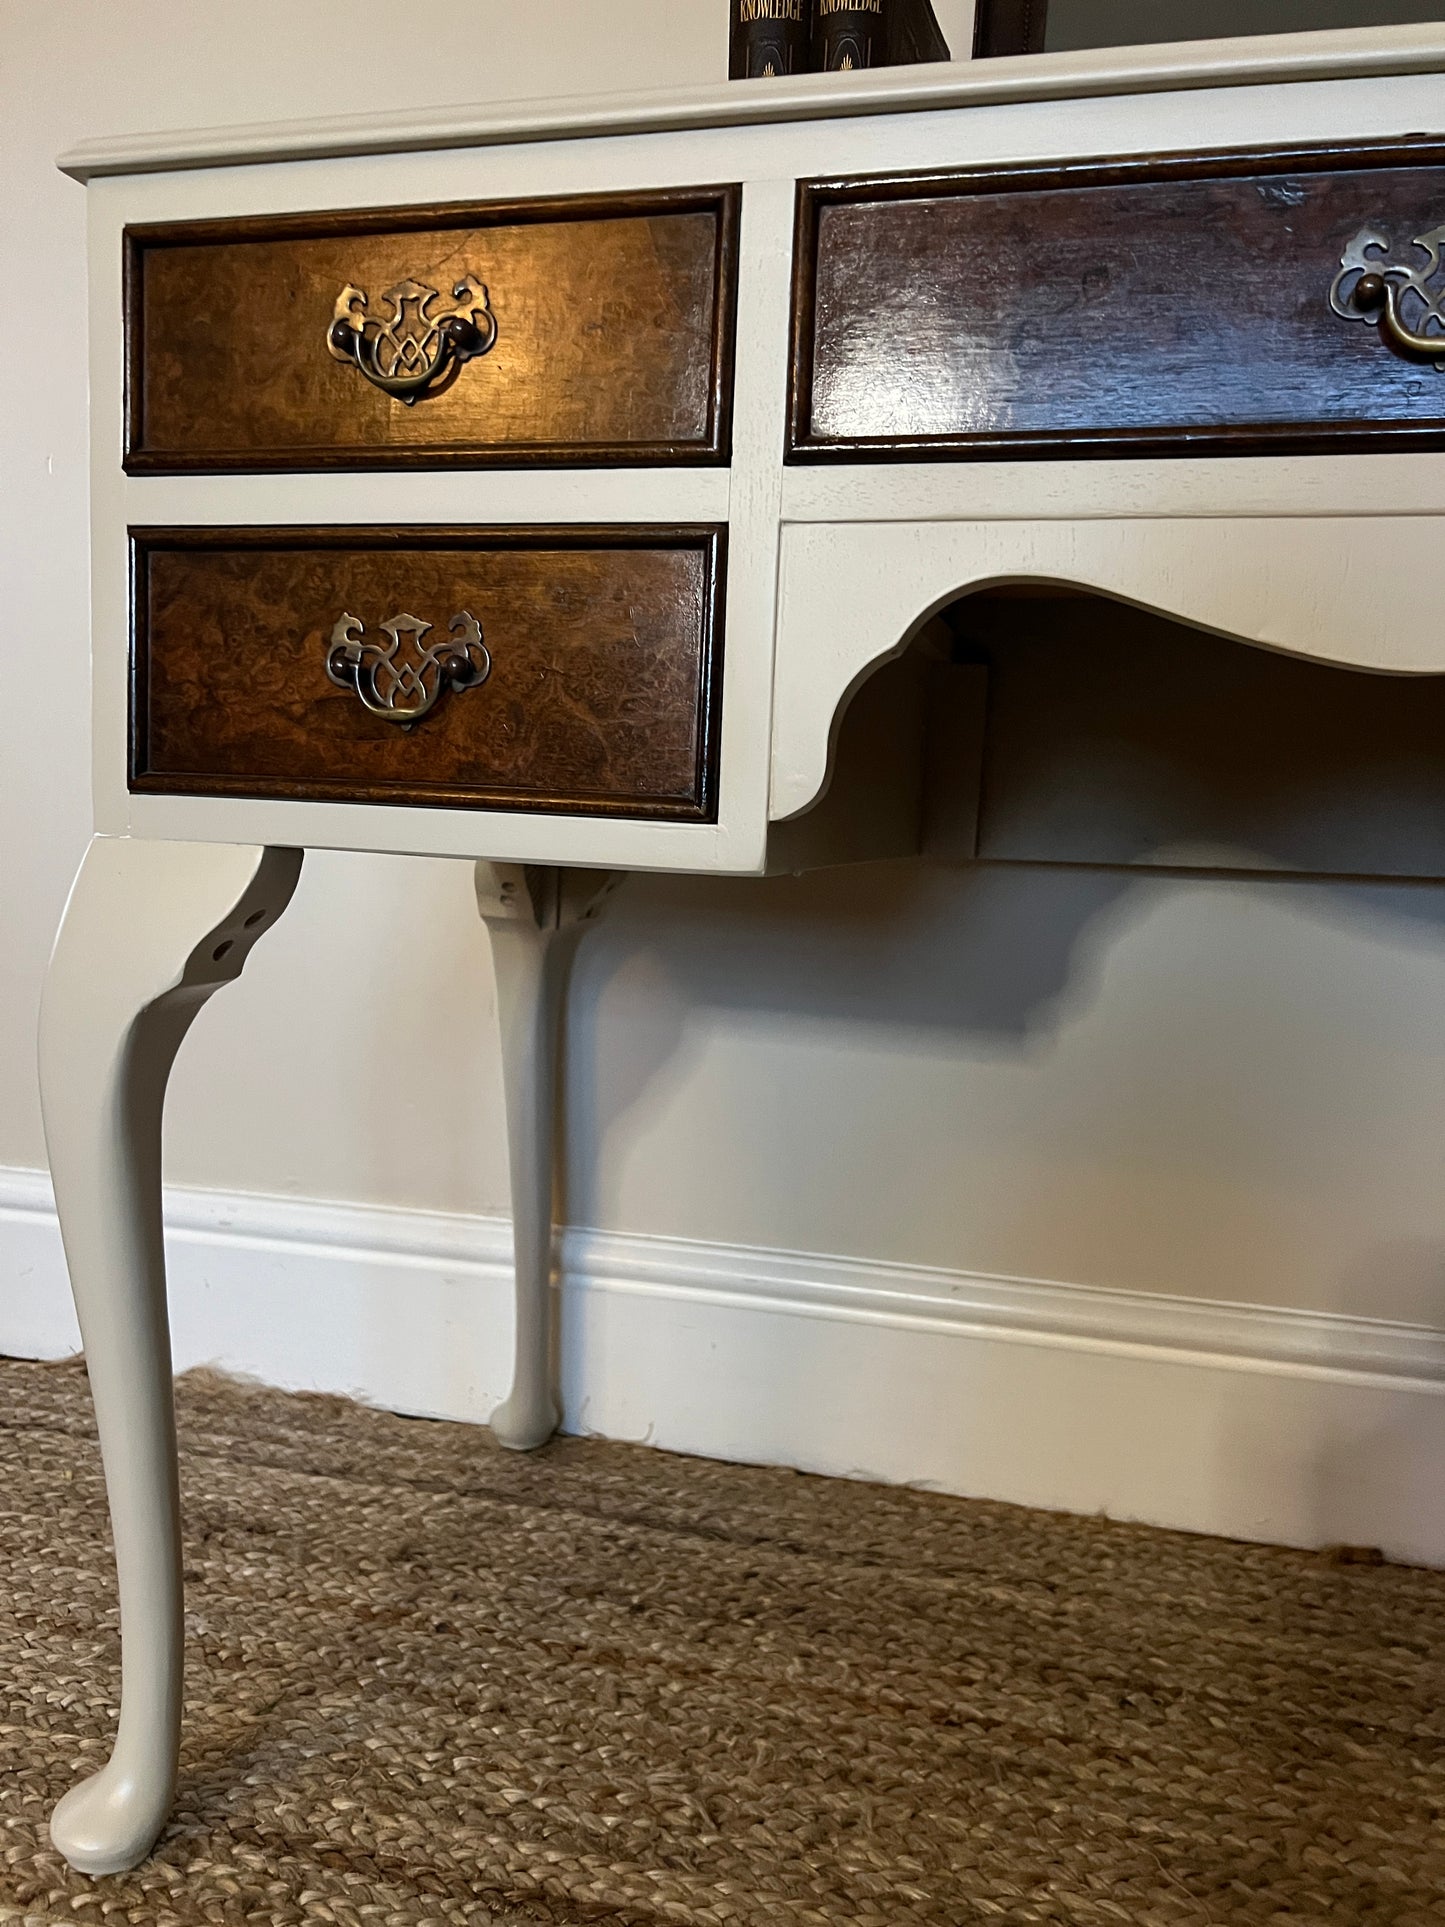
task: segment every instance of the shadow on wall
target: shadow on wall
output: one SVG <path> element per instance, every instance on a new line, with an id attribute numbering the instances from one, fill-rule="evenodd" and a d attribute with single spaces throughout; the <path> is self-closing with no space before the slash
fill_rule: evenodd
<path id="1" fill-rule="evenodd" d="M 1322 1169 L 1308 1146 L 1252 1168 L 1252 1147 L 1282 1112 L 1317 1108 L 1306 1059 L 1338 1007 L 1276 1013 L 1296 1034 L 1280 1060 L 1299 1088 L 1259 1092 L 1251 1080 L 1279 1071 L 1223 1051 L 1213 1087 L 1160 1088 L 1210 1049 L 1207 1036 L 1121 1092 L 1138 1113 L 1118 1135 L 1112 1118 L 1099 1133 L 1099 1155 L 1120 1162 L 1112 1187 L 1087 1197 L 1068 1163 L 1091 1153 L 1068 1066 L 1040 1050 L 1093 1000 L 1106 960 L 1142 920 L 1187 889 L 1207 917 L 1210 895 L 1272 895 L 1291 903 L 1304 940 L 1340 929 L 1440 940 L 1445 889 L 1211 881 L 1001 867 L 956 871 L 910 862 L 765 880 L 632 878 L 578 952 L 570 1092 L 579 1143 L 599 1146 L 654 1083 L 723 1091 L 716 1132 L 753 1135 L 747 1182 L 765 1179 L 801 1118 L 791 1093 L 779 1131 L 753 1050 L 740 1075 L 760 1113 L 742 1116 L 697 1051 L 698 1008 L 709 1006 L 779 1034 L 778 1075 L 806 1074 L 807 1059 L 785 1048 L 790 1029 L 833 1020 L 861 1040 L 856 1094 L 845 1071 L 828 1089 L 862 1111 L 882 1089 L 865 1032 L 912 1027 L 945 1054 L 948 1034 L 964 1034 L 972 1060 L 1028 1055 L 1039 1076 L 1022 1133 L 979 1147 L 963 1121 L 931 1147 L 905 1108 L 854 1118 L 822 1111 L 815 1128 L 847 1163 L 839 1191 L 823 1191 L 814 1158 L 803 1157 L 801 1221 L 821 1233 L 804 1247 L 990 1271 L 989 1253 L 1052 1248 L 1063 1264 L 1022 1274 L 1131 1289 L 1440 1324 L 1445 1253 L 1439 1238 L 1387 1239 L 1363 1225 L 1350 1252 L 1297 1222 L 1333 1181 L 1348 1195 L 1351 1135 L 1372 1117 L 1371 1099 L 1337 1121 L 1342 1142 Z M 702 1365 L 670 1325 L 659 1339 L 671 1368 L 742 1386 L 758 1437 L 784 1436 L 783 1458 L 800 1451 L 788 1414 L 850 1412 L 859 1456 L 827 1467 L 880 1475 L 870 1451 L 896 1431 L 918 1457 L 885 1476 L 940 1479 L 948 1488 L 1306 1544 L 1388 1544 L 1398 1556 L 1422 1557 L 1442 1458 L 1439 1398 L 1395 1395 L 1391 1386 L 1321 1389 L 1273 1368 L 1202 1370 L 1149 1357 L 1081 1361 L 1072 1351 L 931 1337 L 898 1383 L 894 1351 L 841 1345 L 825 1323 L 759 1346 L 725 1325 Z M 1044 1184 L 1006 1181 L 981 1264 L 974 1230 L 949 1198 L 980 1148 L 985 1193 L 1012 1160 L 1036 1155 Z M 933 1183 L 942 1227 L 931 1256 L 895 1242 Z M 593 1159 L 580 1157 L 568 1219 L 607 1222 Z M 605 1000 L 619 972 L 633 980 L 627 1006 L 647 1013 L 619 1042 Z M 704 1173 L 682 1218 L 689 1232 L 712 1234 Z M 1200 1175 L 1178 1169 L 1196 1136 L 1224 1162 Z M 1374 1143 L 1361 1181 L 1380 1194 L 1389 1147 Z M 935 1085 L 965 1094 L 975 1070 L 945 1065 Z M 1236 987 L 1267 1005 L 1280 996 L 1279 978 L 1257 987 L 1245 975 Z M 1400 1198 L 1377 1196 L 1366 1221 L 1411 1204 L 1410 1182 Z M 1328 1104 L 1340 1105 L 1341 1073 L 1324 1067 Z M 1182 968 L 1174 991 L 1188 1025 L 1190 980 Z M 1280 1297 L 1269 1297 L 1271 1261 L 1283 1257 Z M 1121 1469 L 1128 1458 L 1157 1462 L 1155 1474 Z M 736 1455 L 759 1448 L 745 1428 Z"/>
<path id="2" fill-rule="evenodd" d="M 1015 1160 L 1045 1159 L 1060 1229 L 1050 1264 L 1067 1243 L 1080 1269 L 1032 1273 L 1112 1284 L 1110 1213 L 1132 1213 L 1133 1272 L 1171 1290 L 1182 1212 L 1229 1218 L 1178 1288 L 1226 1294 L 1232 1260 L 1260 1280 L 1275 1256 L 1312 1272 L 1329 1235 L 1301 1228 L 1320 1194 L 1356 1168 L 1388 1214 L 1395 1192 L 1386 1137 L 1419 1111 L 1419 1090 L 1393 1095 L 1411 1020 L 1392 1021 L 1388 999 L 1401 980 L 1382 952 L 1382 1003 L 1372 992 L 1371 942 L 1434 951 L 1445 922 L 1445 888 L 1432 882 L 1253 877 L 1251 866 L 1337 852 L 1407 871 L 1443 859 L 1445 772 L 1427 746 L 1382 801 L 1370 801 L 1401 697 L 1439 706 L 1445 690 L 1273 656 L 1088 597 L 1064 612 L 1037 597 L 1008 616 L 971 609 L 969 635 L 988 644 L 995 751 L 984 759 L 980 837 L 1030 849 L 1103 847 L 1119 853 L 1112 868 L 1044 861 L 966 862 L 916 858 L 758 880 L 632 876 L 580 949 L 570 1005 L 568 1092 L 577 1176 L 567 1215 L 579 1222 L 609 1222 L 594 1152 L 633 1111 L 657 1119 L 691 1085 L 729 1108 L 719 1129 L 754 1136 L 743 1164 L 761 1183 L 808 1114 L 799 1092 L 758 1085 L 774 1037 L 780 1076 L 822 1076 L 818 1136 L 837 1139 L 838 1186 L 822 1170 L 828 1147 L 800 1147 L 801 1204 L 762 1226 L 827 1239 L 831 1204 L 899 1139 L 912 1063 L 938 1049 L 930 1112 L 946 1143 L 913 1133 L 908 1175 L 860 1230 L 886 1256 L 930 1161 L 940 1183 L 984 1123 L 995 1170 L 1012 1187 Z M 1340 1260 L 1325 1290 L 1342 1311 L 1393 1301 L 1392 1316 L 1434 1318 L 1439 1308 L 1440 1244 L 1407 1229 L 1399 1242 Z M 1168 875 L 1129 861 L 1152 853 L 1187 866 L 1205 849 L 1240 876 Z M 960 1206 L 930 1260 L 953 1263 Z M 1397 1180 L 1412 1199 L 1422 1178 L 1418 1153 Z M 1141 683 L 1160 691 L 1160 713 L 1139 713 Z M 1102 1015 L 1084 1046 L 1054 1043 Z M 1323 974 L 1310 973 L 1311 925 L 1319 930 Z M 823 1050 L 793 1050 L 794 1034 L 813 1030 Z M 1347 1140 L 1358 1129 L 1373 1133 L 1363 1161 Z M 1190 708 L 1198 689 L 1210 706 L 1206 728 Z M 826 1113 L 856 1093 L 858 1116 Z M 735 1037 L 742 1053 L 734 1076 L 724 1061 Z M 1101 1133 L 1089 1121 L 1100 1102 L 1110 1111 Z M 1012 1114 L 991 1127 L 1000 1090 Z"/>
<path id="3" fill-rule="evenodd" d="M 993 867 L 943 868 L 920 858 L 760 879 L 632 877 L 609 916 L 616 934 L 665 946 L 668 974 L 683 1003 L 866 1020 L 898 1021 L 1016 1037 L 1053 1020 L 1054 1007 L 1080 986 L 1089 930 L 1139 884 L 1139 878 L 1095 871 Z"/>
<path id="4" fill-rule="evenodd" d="M 1151 874 L 1038 865 L 939 866 L 922 858 L 762 879 L 631 876 L 578 955 L 571 1006 L 582 1026 L 620 962 L 629 957 L 655 973 L 655 1011 L 669 1004 L 679 1020 L 696 1006 L 947 1030 L 981 1039 L 1020 1041 L 1056 1030 L 1092 993 L 1103 958 L 1120 933 L 1163 892 L 1177 887 L 1276 892 L 1325 926 L 1344 922 L 1366 928 L 1404 924 L 1426 936 L 1445 934 L 1445 886 L 1188 879 L 1183 885 Z M 665 1024 L 656 1026 L 652 1061 L 631 1059 L 631 1091 L 613 1089 L 613 1102 L 625 1109 L 666 1058 Z"/>

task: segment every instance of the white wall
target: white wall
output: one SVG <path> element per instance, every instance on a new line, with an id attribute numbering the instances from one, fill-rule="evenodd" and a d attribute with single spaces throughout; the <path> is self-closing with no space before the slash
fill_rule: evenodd
<path id="1" fill-rule="evenodd" d="M 382 0 L 245 0 L 244 6 L 200 7 L 186 0 L 0 0 L 0 270 L 10 291 L 0 349 L 0 594 L 8 699 L 0 704 L 0 1167 L 41 1163 L 43 1152 L 33 1070 L 34 1013 L 44 961 L 88 828 L 84 191 L 54 170 L 54 155 L 87 135 L 514 97 L 685 85 L 726 75 L 728 0 L 430 0 L 421 14 Z M 445 1203 L 500 1203 L 506 1189 L 492 1091 L 471 1070 L 485 1064 L 488 1015 L 466 891 L 422 864 L 315 859 L 288 927 L 219 1020 L 205 1019 L 172 1089 L 172 1169 L 184 1181 Z M 352 1028 L 381 1012 L 417 1056 L 408 1089 L 362 1060 Z M 958 48 L 971 39 L 972 0 L 941 0 L 936 10 Z M 202 1097 L 218 1077 L 232 1098 L 224 1123 Z M 451 1015 L 444 1045 L 436 1037 L 430 998 L 445 996 Z M 270 1078 L 272 1063 L 289 1067 L 282 1087 Z"/>
<path id="2" fill-rule="evenodd" d="M 974 1273 L 1438 1325 L 1445 1321 L 1445 947 L 1438 891 L 1144 881 L 1036 871 L 971 875 L 904 866 L 795 881 L 636 880 L 583 950 L 570 1017 L 567 1216 L 597 1229 L 841 1254 Z M 713 78 L 724 66 L 724 0 L 434 1 L 417 17 L 384 0 L 263 0 L 203 9 L 181 0 L 0 0 L 0 283 L 6 295 L 0 428 L 0 732 L 0 1168 L 43 1164 L 31 1045 L 43 960 L 88 829 L 83 190 L 53 172 L 52 154 L 91 133 Z M 462 866 L 333 856 L 310 859 L 294 910 L 197 1026 L 173 1080 L 168 1170 L 181 1185 L 460 1212 L 498 1212 L 506 1200 L 487 973 Z"/>

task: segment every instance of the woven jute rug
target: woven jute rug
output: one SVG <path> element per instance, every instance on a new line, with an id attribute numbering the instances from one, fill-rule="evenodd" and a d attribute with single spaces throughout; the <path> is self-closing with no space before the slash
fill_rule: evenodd
<path id="1" fill-rule="evenodd" d="M 468 1923 L 468 1927 L 969 1927 L 970 1923 L 1255 1924 L 1445 1923 L 1445 1577 L 578 1440 L 510 1457 L 480 1429 L 405 1420 L 335 1400 L 287 1396 L 198 1375 L 180 1382 L 190 1639 L 184 1755 L 177 1809 L 153 1859 L 132 1874 L 93 1882 L 66 1870 L 45 1835 L 51 1802 L 104 1757 L 115 1715 L 117 1647 L 103 1490 L 82 1368 L 0 1362 L 0 1921 L 48 1923 Z"/>

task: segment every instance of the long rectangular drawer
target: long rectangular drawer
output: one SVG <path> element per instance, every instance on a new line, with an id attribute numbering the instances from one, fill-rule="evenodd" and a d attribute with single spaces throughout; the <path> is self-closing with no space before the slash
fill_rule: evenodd
<path id="1" fill-rule="evenodd" d="M 725 531 L 721 528 L 133 529 L 131 784 L 133 791 L 473 807 L 707 821 L 715 817 Z"/>
<path id="2" fill-rule="evenodd" d="M 128 423 L 125 465 L 130 472 L 722 462 L 729 452 L 738 190 L 719 188 L 512 205 L 416 208 L 129 227 L 126 234 Z"/>
<path id="3" fill-rule="evenodd" d="M 812 183 L 801 190 L 795 278 L 794 357 L 789 457 L 793 461 L 1282 452 L 1445 445 L 1445 273 L 1439 272 L 1445 213 L 1445 149 L 1407 142 L 1387 148 L 1180 156 L 932 176 Z M 1439 340 L 1439 354 L 1410 350 L 1358 290 L 1367 270 L 1383 271 L 1403 330 Z"/>

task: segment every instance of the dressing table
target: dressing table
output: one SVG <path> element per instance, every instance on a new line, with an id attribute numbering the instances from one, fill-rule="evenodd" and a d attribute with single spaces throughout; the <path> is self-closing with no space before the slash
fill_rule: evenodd
<path id="1" fill-rule="evenodd" d="M 1058 55 L 734 85 L 687 93 L 229 129 L 88 143 L 60 163 L 89 193 L 95 837 L 72 891 L 44 994 L 40 1067 L 47 1141 L 106 1465 L 123 1621 L 122 1711 L 112 1759 L 57 1807 L 53 1839 L 76 1868 L 116 1872 L 148 1853 L 172 1800 L 181 1700 L 181 1564 L 160 1201 L 160 1118 L 167 1072 L 191 1018 L 284 912 L 307 847 L 469 859 L 495 962 L 511 1168 L 517 1304 L 514 1389 L 492 1420 L 501 1443 L 525 1450 L 552 1432 L 551 1150 L 553 1047 L 568 941 L 629 870 L 745 875 L 938 850 L 962 859 L 1135 862 L 1134 843 L 1111 835 L 1090 775 L 1066 808 L 999 810 L 1013 783 L 1057 804 L 1062 778 L 1020 776 L 1045 711 L 1043 669 L 996 671 L 949 610 L 977 591 L 1084 591 L 1312 666 L 1409 679 L 1445 672 L 1445 640 L 1430 597 L 1445 512 L 1445 25 Z M 1311 873 L 1439 876 L 1445 856 L 1384 810 L 1371 837 L 1288 859 Z M 1128 732 L 1103 720 L 1106 771 Z M 1116 695 L 1144 673 L 1111 660 Z M 1373 747 L 1358 767 L 1390 787 Z"/>

